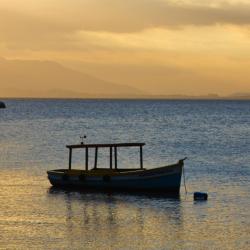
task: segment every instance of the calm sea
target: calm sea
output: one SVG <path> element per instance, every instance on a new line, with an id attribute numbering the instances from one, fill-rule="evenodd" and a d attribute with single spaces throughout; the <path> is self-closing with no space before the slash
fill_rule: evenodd
<path id="1" fill-rule="evenodd" d="M 76 100 L 5 100 L 8 109 L 0 111 L 0 249 L 158 249 L 250 249 L 250 101 L 196 101 Z M 86 134 L 88 143 L 121 142 L 145 142 L 144 159 L 145 167 L 152 168 L 174 162 L 184 157 L 188 157 L 185 168 L 188 192 L 186 196 L 182 185 L 180 198 L 133 194 L 109 193 L 96 193 L 56 190 L 51 187 L 46 175 L 46 170 L 67 167 L 68 156 L 65 144 L 80 143 L 80 136 Z M 118 152 L 118 167 L 133 167 L 139 164 L 138 154 L 136 150 L 123 149 Z M 194 202 L 192 194 L 196 191 L 208 192 L 209 197 L 207 202 Z M 81 168 L 84 164 L 84 152 L 78 151 L 74 155 L 74 168 Z M 99 166 L 108 166 L 108 155 L 104 150 L 100 152 Z"/>

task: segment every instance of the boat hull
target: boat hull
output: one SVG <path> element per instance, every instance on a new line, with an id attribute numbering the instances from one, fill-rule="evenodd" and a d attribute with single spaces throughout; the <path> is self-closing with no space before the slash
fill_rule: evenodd
<path id="1" fill-rule="evenodd" d="M 146 191 L 169 192 L 179 193 L 180 188 L 182 171 L 183 165 L 183 161 L 180 161 L 176 164 L 167 166 L 153 169 L 146 170 L 124 171 L 106 169 L 92 170 L 88 171 L 74 170 L 67 170 L 65 169 L 48 171 L 48 178 L 50 182 L 53 186 L 70 187 L 76 187 L 82 189 L 86 189 L 117 190 L 140 191 Z"/>

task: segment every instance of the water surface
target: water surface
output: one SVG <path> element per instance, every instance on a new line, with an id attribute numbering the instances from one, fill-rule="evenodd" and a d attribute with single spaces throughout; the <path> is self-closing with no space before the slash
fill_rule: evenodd
<path id="1" fill-rule="evenodd" d="M 249 249 L 250 245 L 250 153 L 250 101 L 168 101 L 68 100 L 5 100 L 8 109 L 0 110 L 0 212 L 0 248 L 7 249 L 170 249 Z M 87 134 L 89 143 L 120 142 L 146 142 L 144 154 L 144 167 L 152 168 L 174 162 L 186 156 L 188 157 L 185 167 L 188 193 L 186 196 L 183 187 L 179 198 L 133 194 L 82 192 L 53 189 L 46 178 L 46 170 L 67 167 L 68 158 L 66 144 L 79 143 L 79 135 Z M 139 156 L 136 150 L 121 149 L 118 158 L 120 167 L 134 167 L 139 165 Z M 206 202 L 194 202 L 191 195 L 195 191 L 207 191 L 210 199 Z M 84 153 L 79 151 L 74 154 L 74 167 L 82 168 L 84 164 Z M 108 153 L 104 150 L 100 150 L 99 167 L 108 165 Z"/>

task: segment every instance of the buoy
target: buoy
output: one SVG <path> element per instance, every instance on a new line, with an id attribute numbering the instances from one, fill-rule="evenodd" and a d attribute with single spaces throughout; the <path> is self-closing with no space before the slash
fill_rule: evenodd
<path id="1" fill-rule="evenodd" d="M 194 200 L 198 200 L 202 201 L 203 200 L 204 201 L 208 199 L 208 194 L 207 193 L 199 192 L 194 192 Z"/>
<path id="2" fill-rule="evenodd" d="M 0 101 L 0 108 L 6 108 L 6 106 L 4 102 Z"/>

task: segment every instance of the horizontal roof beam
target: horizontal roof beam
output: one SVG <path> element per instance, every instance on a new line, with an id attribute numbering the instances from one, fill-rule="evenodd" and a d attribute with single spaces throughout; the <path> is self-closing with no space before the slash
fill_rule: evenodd
<path id="1" fill-rule="evenodd" d="M 145 145 L 145 143 L 113 143 L 109 144 L 82 144 L 70 145 L 66 145 L 66 147 L 70 149 L 77 148 L 96 148 L 96 147 L 100 148 L 117 147 L 140 147 Z"/>

